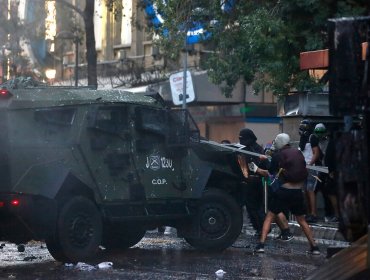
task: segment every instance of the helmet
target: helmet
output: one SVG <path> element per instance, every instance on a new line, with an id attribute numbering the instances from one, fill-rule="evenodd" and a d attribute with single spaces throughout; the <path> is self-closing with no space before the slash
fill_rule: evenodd
<path id="1" fill-rule="evenodd" d="M 275 149 L 273 150 L 278 150 L 282 148 L 290 143 L 290 136 L 288 134 L 284 133 L 281 133 L 277 135 L 274 141 L 272 147 Z"/>
<path id="2" fill-rule="evenodd" d="M 302 135 L 308 136 L 312 133 L 313 129 L 313 121 L 309 119 L 305 119 L 301 121 L 299 127 L 299 134 Z"/>
<path id="3" fill-rule="evenodd" d="M 321 123 L 320 123 L 316 125 L 314 129 L 314 133 L 319 136 L 324 135 L 327 131 L 325 125 Z"/>

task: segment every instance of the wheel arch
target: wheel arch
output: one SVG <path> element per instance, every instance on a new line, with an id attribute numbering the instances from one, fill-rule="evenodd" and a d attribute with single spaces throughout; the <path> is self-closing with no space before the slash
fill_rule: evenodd
<path id="1" fill-rule="evenodd" d="M 230 195 L 241 205 L 243 204 L 242 193 L 242 187 L 243 187 L 241 179 L 232 176 L 228 176 L 228 174 L 225 174 L 217 170 L 213 170 L 208 178 L 207 184 L 203 187 L 202 193 L 209 190 L 219 190 L 227 193 Z"/>
<path id="2" fill-rule="evenodd" d="M 64 198 L 74 196 L 82 196 L 87 198 L 91 200 L 95 203 L 96 203 L 95 194 L 94 196 L 94 191 L 84 183 L 71 173 L 69 173 L 66 177 L 61 186 L 55 197 L 56 201 L 62 201 Z"/>

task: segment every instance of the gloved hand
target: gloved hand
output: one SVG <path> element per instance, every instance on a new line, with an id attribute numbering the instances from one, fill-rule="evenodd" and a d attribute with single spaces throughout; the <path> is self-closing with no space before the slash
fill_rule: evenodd
<path id="1" fill-rule="evenodd" d="M 250 162 L 249 164 L 248 162 L 248 167 L 250 171 L 255 172 L 257 171 L 258 167 L 254 162 Z"/>

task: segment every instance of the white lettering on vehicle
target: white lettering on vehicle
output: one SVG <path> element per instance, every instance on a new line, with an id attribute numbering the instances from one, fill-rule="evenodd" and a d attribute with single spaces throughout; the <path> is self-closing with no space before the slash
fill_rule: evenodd
<path id="1" fill-rule="evenodd" d="M 171 169 L 172 167 L 172 159 L 164 158 L 166 157 L 161 157 L 161 160 L 162 168 L 167 168 Z"/>
<path id="2" fill-rule="evenodd" d="M 151 169 L 154 171 L 156 171 L 162 168 L 165 169 L 170 169 L 173 171 L 174 171 L 172 159 L 164 157 L 160 157 L 159 155 L 149 155 L 151 156 L 147 156 L 145 165 L 147 169 Z"/>
<path id="3" fill-rule="evenodd" d="M 167 184 L 167 183 L 166 179 L 162 178 L 158 178 L 156 179 L 152 179 L 152 184 L 155 185 L 163 185 Z"/>

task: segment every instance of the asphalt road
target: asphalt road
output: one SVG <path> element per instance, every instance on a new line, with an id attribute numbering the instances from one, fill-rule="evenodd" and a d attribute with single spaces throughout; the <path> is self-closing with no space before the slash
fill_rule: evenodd
<path id="1" fill-rule="evenodd" d="M 73 265 L 67 265 L 54 261 L 46 249 L 45 244 L 38 242 L 32 242 L 27 244 L 25 252 L 18 252 L 16 245 L 2 242 L 0 252 L 0 279 L 66 279 L 70 280 L 77 279 L 105 279 L 109 280 L 118 279 L 223 279 L 303 279 L 326 261 L 324 253 L 320 256 L 313 256 L 306 253 L 309 244 L 301 239 L 288 242 L 276 241 L 270 236 L 266 245 L 264 254 L 254 254 L 253 249 L 256 241 L 255 237 L 243 233 L 232 247 L 220 253 L 201 252 L 194 249 L 182 239 L 177 238 L 175 234 L 165 235 L 150 231 L 139 244 L 128 250 L 121 252 L 108 252 L 101 250 L 94 263 Z M 97 264 L 111 262 L 113 266 L 103 269 L 97 269 Z M 220 270 L 225 272 L 222 277 L 215 275 Z M 325 253 L 326 247 L 321 244 L 321 251 Z"/>

